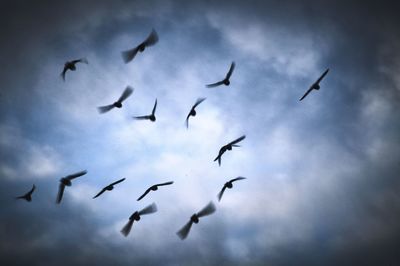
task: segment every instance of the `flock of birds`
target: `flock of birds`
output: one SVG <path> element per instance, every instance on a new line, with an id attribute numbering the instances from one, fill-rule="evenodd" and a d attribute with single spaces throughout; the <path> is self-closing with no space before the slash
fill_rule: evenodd
<path id="1" fill-rule="evenodd" d="M 202 209 L 198 212 L 193 214 L 188 222 L 176 233 L 182 240 L 187 237 L 193 224 L 199 223 L 199 218 L 212 214 L 217 210 L 212 200 Z M 134 59 L 138 52 L 142 52 L 148 47 L 155 45 L 159 39 L 157 32 L 153 29 L 149 35 L 142 43 L 131 49 L 121 52 L 124 63 L 128 63 Z M 153 203 L 139 211 L 135 211 L 129 218 L 125 226 L 121 229 L 121 233 L 126 237 L 130 232 L 134 221 L 139 221 L 142 215 L 150 214 L 157 211 L 157 205 Z M 64 193 L 65 187 L 70 187 L 74 179 L 87 174 L 87 170 L 84 170 L 61 178 L 56 201 L 57 205 L 61 203 Z M 98 111 L 101 115 L 115 108 L 122 108 L 122 103 L 133 93 L 134 88 L 127 86 L 117 101 L 108 105 L 98 107 Z M 247 137 L 243 135 L 221 147 L 214 161 L 218 161 L 218 165 L 221 166 L 222 155 L 227 151 L 231 151 L 233 147 L 241 147 L 237 144 Z M 61 76 L 64 81 L 68 70 L 75 71 L 77 63 L 89 64 L 86 58 L 76 59 L 65 63 Z M 229 86 L 231 77 L 235 68 L 235 62 L 232 62 L 228 71 L 224 79 L 214 83 L 205 86 L 211 88 L 223 85 Z M 329 70 L 328 68 L 310 87 L 300 99 L 301 101 L 314 90 L 319 90 L 321 81 L 325 77 Z M 217 195 L 218 201 L 221 201 L 223 195 L 226 189 L 231 189 L 234 182 L 245 179 L 245 177 L 240 176 L 227 181 Z M 132 118 L 140 120 L 149 120 L 154 123 L 157 120 L 155 114 L 157 106 L 157 100 L 156 98 L 152 111 L 150 115 L 136 116 Z M 207 98 L 198 98 L 188 114 L 185 121 L 186 128 L 189 128 L 189 118 L 197 115 L 195 108 Z M 149 192 L 158 190 L 158 187 L 172 185 L 173 181 L 152 185 L 136 200 L 139 201 L 145 197 Z M 114 186 L 124 181 L 125 177 L 102 188 L 93 198 L 94 199 L 102 195 L 104 192 L 113 190 Z M 23 195 L 16 197 L 16 199 L 23 199 L 29 202 L 32 201 L 32 195 L 36 188 L 34 184 L 30 191 Z"/>

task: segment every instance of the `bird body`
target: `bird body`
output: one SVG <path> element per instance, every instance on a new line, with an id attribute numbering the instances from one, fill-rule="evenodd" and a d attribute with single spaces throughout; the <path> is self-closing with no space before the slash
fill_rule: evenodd
<path id="1" fill-rule="evenodd" d="M 148 47 L 152 46 L 157 43 L 159 39 L 158 36 L 157 32 L 153 29 L 149 35 L 146 39 L 146 40 L 141 43 L 137 46 L 131 49 L 121 52 L 122 57 L 125 63 L 128 63 L 133 60 L 136 55 L 138 52 L 142 52 Z"/>
<path id="2" fill-rule="evenodd" d="M 229 70 L 224 79 L 215 83 L 210 84 L 206 85 L 206 87 L 211 88 L 216 87 L 222 85 L 230 86 L 230 78 L 235 68 L 235 62 L 232 62 Z"/>
<path id="3" fill-rule="evenodd" d="M 318 79 L 318 80 L 314 82 L 306 92 L 300 99 L 301 102 L 312 90 L 319 90 L 320 88 L 320 84 L 319 84 L 329 71 L 329 67 Z"/>
<path id="4" fill-rule="evenodd" d="M 78 177 L 85 175 L 87 172 L 88 171 L 84 170 L 83 171 L 72 174 L 61 178 L 60 181 L 57 197 L 56 202 L 58 204 L 61 202 L 66 185 L 67 186 L 72 186 L 72 180 Z"/>
<path id="5" fill-rule="evenodd" d="M 109 111 L 114 108 L 122 108 L 122 102 L 124 101 L 133 93 L 134 89 L 133 87 L 127 86 L 120 97 L 117 101 L 110 105 L 102 106 L 98 107 L 98 112 L 101 114 Z"/>
<path id="6" fill-rule="evenodd" d="M 218 161 L 219 167 L 221 164 L 221 160 L 222 156 L 226 151 L 231 150 L 232 150 L 233 147 L 240 147 L 240 146 L 236 144 L 246 138 L 245 134 L 237 139 L 221 147 L 219 151 L 218 155 L 214 160 L 214 161 Z"/>
<path id="7" fill-rule="evenodd" d="M 156 98 L 155 103 L 153 107 L 152 112 L 150 115 L 140 116 L 139 116 L 132 117 L 138 120 L 150 120 L 151 122 L 155 122 L 156 120 L 155 112 L 156 110 L 157 104 L 157 100 Z"/>
<path id="8" fill-rule="evenodd" d="M 86 58 L 76 59 L 78 60 L 67 61 L 64 65 L 64 67 L 62 73 L 60 74 L 63 80 L 65 81 L 65 75 L 68 70 L 75 71 L 76 69 L 76 64 L 79 63 L 83 63 L 88 64 L 88 62 Z"/>
<path id="9" fill-rule="evenodd" d="M 30 191 L 25 194 L 21 196 L 16 197 L 16 199 L 23 199 L 29 202 L 33 201 L 32 200 L 32 194 L 36 188 L 36 187 L 33 183 L 33 185 Z"/>
<path id="10" fill-rule="evenodd" d="M 173 184 L 173 181 L 169 181 L 169 182 L 162 183 L 153 185 L 146 190 L 137 200 L 138 201 L 139 201 L 143 198 L 151 191 L 157 191 L 159 186 L 164 186 Z"/>
<path id="11" fill-rule="evenodd" d="M 192 107 L 189 113 L 186 118 L 185 122 L 186 124 L 186 126 L 188 129 L 189 121 L 190 116 L 196 116 L 197 113 L 196 112 L 195 108 L 207 98 L 198 98 L 195 103 Z"/>
<path id="12" fill-rule="evenodd" d="M 226 182 L 221 190 L 218 194 L 218 200 L 220 201 L 226 189 L 226 188 L 231 189 L 233 186 L 233 182 L 240 180 L 247 179 L 244 177 L 239 177 L 235 178 L 230 180 L 231 181 Z"/>
<path id="13" fill-rule="evenodd" d="M 106 191 L 110 191 L 113 190 L 115 185 L 124 181 L 126 179 L 124 178 L 121 179 L 110 184 L 105 187 L 97 194 L 92 198 L 94 199 L 98 197 Z"/>
<path id="14" fill-rule="evenodd" d="M 130 216 L 128 221 L 125 225 L 121 230 L 120 232 L 126 237 L 128 236 L 131 230 L 134 221 L 138 221 L 140 220 L 142 215 L 145 215 L 157 212 L 157 207 L 155 203 L 152 203 L 152 204 L 146 207 L 140 211 L 136 211 Z"/>

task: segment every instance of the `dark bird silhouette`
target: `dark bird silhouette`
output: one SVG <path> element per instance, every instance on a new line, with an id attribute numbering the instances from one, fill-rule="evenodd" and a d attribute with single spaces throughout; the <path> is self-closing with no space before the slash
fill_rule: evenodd
<path id="1" fill-rule="evenodd" d="M 235 144 L 243 140 L 247 136 L 243 135 L 237 139 L 225 145 L 220 148 L 218 156 L 213 160 L 216 161 L 218 160 L 219 167 L 221 164 L 221 158 L 224 153 L 228 150 L 232 150 L 232 147 L 239 147 L 241 146 Z"/>
<path id="2" fill-rule="evenodd" d="M 147 189 L 144 194 L 140 196 L 137 200 L 138 201 L 139 201 L 144 197 L 151 191 L 155 191 L 158 190 L 158 186 L 162 186 L 169 185 L 173 184 L 173 181 L 171 181 L 167 182 L 158 184 L 156 184 Z"/>
<path id="3" fill-rule="evenodd" d="M 188 235 L 193 224 L 194 222 L 195 224 L 199 223 L 199 218 L 209 215 L 215 212 L 216 210 L 216 208 L 213 202 L 211 202 L 203 208 L 200 212 L 194 214 L 190 217 L 190 221 L 187 223 L 176 233 L 181 240 L 184 240 Z"/>
<path id="4" fill-rule="evenodd" d="M 104 113 L 109 111 L 115 107 L 117 108 L 121 108 L 122 106 L 122 102 L 126 100 L 132 93 L 134 90 L 134 88 L 127 86 L 124 91 L 120 97 L 117 101 L 110 105 L 98 107 L 99 114 L 100 113 Z"/>
<path id="5" fill-rule="evenodd" d="M 152 204 L 146 207 L 140 211 L 135 211 L 129 218 L 129 220 L 121 230 L 120 232 L 126 237 L 127 237 L 131 230 L 134 221 L 138 221 L 141 219 L 141 215 L 145 215 L 153 213 L 157 211 L 157 207 L 155 203 L 152 203 Z"/>
<path id="6" fill-rule="evenodd" d="M 25 194 L 21 196 L 16 197 L 16 199 L 24 199 L 29 202 L 33 201 L 32 200 L 32 194 L 36 188 L 36 187 L 33 183 L 32 189 L 30 191 Z"/>
<path id="7" fill-rule="evenodd" d="M 88 171 L 84 170 L 83 171 L 72 174 L 62 178 L 60 180 L 59 188 L 57 197 L 56 202 L 58 204 L 61 202 L 63 195 L 65 187 L 66 186 L 71 186 L 72 184 L 72 180 L 78 177 L 85 175 L 87 172 Z"/>
<path id="8" fill-rule="evenodd" d="M 126 179 L 124 178 L 121 179 L 110 184 L 105 187 L 97 194 L 92 198 L 94 199 L 98 197 L 106 191 L 110 191 L 114 189 L 114 185 L 115 185 L 124 181 Z"/>
<path id="9" fill-rule="evenodd" d="M 329 67 L 319 78 L 318 80 L 313 83 L 307 91 L 300 99 L 301 102 L 312 90 L 318 90 L 320 89 L 320 85 L 319 84 L 321 81 L 329 71 Z"/>
<path id="10" fill-rule="evenodd" d="M 232 62 L 229 70 L 224 79 L 218 82 L 211 84 L 206 85 L 206 87 L 211 88 L 219 86 L 224 84 L 225 85 L 227 86 L 230 85 L 230 80 L 229 80 L 235 68 L 235 62 Z"/>
<path id="11" fill-rule="evenodd" d="M 224 193 L 226 188 L 231 189 L 233 186 L 233 182 L 240 180 L 247 179 L 244 177 L 239 177 L 232 179 L 224 184 L 223 188 L 221 190 L 218 194 L 218 200 L 220 201 Z"/>
<path id="12" fill-rule="evenodd" d="M 60 74 L 63 80 L 65 81 L 65 75 L 68 70 L 75 71 L 76 69 L 76 64 L 79 63 L 83 63 L 88 64 L 88 60 L 86 58 L 76 59 L 78 60 L 67 61 L 64 65 L 64 67 L 62 73 Z"/>
<path id="13" fill-rule="evenodd" d="M 135 57 L 138 52 L 143 52 L 147 46 L 148 47 L 149 47 L 157 43 L 159 39 L 158 36 L 157 32 L 153 29 L 145 41 L 144 41 L 137 46 L 135 48 L 124 51 L 121 54 L 124 61 L 126 63 L 130 62 Z"/>
<path id="14" fill-rule="evenodd" d="M 190 116 L 196 116 L 197 113 L 196 112 L 195 108 L 207 98 L 198 98 L 194 105 L 192 107 L 185 121 L 186 122 L 186 126 L 188 129 L 189 124 L 189 120 Z"/>
<path id="15" fill-rule="evenodd" d="M 140 116 L 135 116 L 134 118 L 138 120 L 149 120 L 153 122 L 157 121 L 156 120 L 155 112 L 156 110 L 157 104 L 157 100 L 156 98 L 155 103 L 153 107 L 152 112 L 150 115 Z"/>

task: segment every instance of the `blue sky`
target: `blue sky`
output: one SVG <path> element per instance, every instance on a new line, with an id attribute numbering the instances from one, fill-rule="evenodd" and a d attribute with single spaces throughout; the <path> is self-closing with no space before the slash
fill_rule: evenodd
<path id="1" fill-rule="evenodd" d="M 396 4 L 377 4 L 352 1 L 346 5 L 332 1 L 325 2 L 257 1 L 246 4 L 236 1 L 231 2 L 135 1 L 60 3 L 42 1 L 34 4 L 26 2 L 4 4 L 1 51 L 4 69 L 1 76 L 0 115 L 0 176 L 1 180 L 0 261 L 2 265 L 82 265 L 128 265 L 133 261 L 141 265 L 371 265 L 395 263 L 399 259 L 395 249 L 399 244 L 400 184 L 398 180 L 399 160 L 399 64 Z M 216 197 L 225 182 L 237 176 L 247 177 L 225 193 L 214 214 L 193 227 L 188 239 L 182 241 L 174 234 L 196 212 Z M 128 64 L 123 63 L 120 53 L 144 40 L 153 27 L 161 40 Z M 131 213 L 156 201 L 159 211 L 140 220 L 126 239 L 119 232 Z M 87 168 L 88 174 L 76 180 L 67 188 L 61 205 L 54 204 L 60 177 Z M 136 89 L 121 108 L 99 116 L 96 107 L 114 102 L 128 84 Z M 221 168 L 213 161 L 220 147 L 244 134 L 248 136 L 239 147 L 223 155 Z M 76 72 L 68 72 L 64 83 L 59 75 L 66 60 L 86 57 L 90 63 L 78 65 Z M 237 63 L 229 86 L 209 89 L 204 86 L 223 78 L 233 60 Z M 303 102 L 297 101 L 327 67 L 331 70 L 321 83 L 321 90 L 312 92 Z M 198 97 L 208 98 L 197 108 L 198 115 L 190 120 L 190 127 L 187 131 L 183 121 Z M 151 193 L 139 202 L 135 201 L 150 185 L 171 180 L 176 183 Z M 157 97 L 157 122 L 135 121 L 132 116 L 149 114 Z M 31 203 L 15 201 L 13 197 L 28 191 L 34 182 L 37 187 Z M 97 199 L 91 199 L 101 188 L 122 177 L 126 180 Z"/>

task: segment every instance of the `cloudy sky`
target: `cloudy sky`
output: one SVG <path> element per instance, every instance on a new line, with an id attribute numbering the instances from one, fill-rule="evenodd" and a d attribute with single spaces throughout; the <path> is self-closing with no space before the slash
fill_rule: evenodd
<path id="1" fill-rule="evenodd" d="M 399 5 L 390 1 L 371 3 L 367 1 L 120 1 L 3 1 L 1 5 L 0 84 L 0 265 L 196 265 L 399 265 L 400 220 L 400 33 Z M 217 212 L 196 224 L 185 241 L 179 239 L 175 232 L 212 199 L 216 203 Z M 129 64 L 124 64 L 120 53 L 144 40 L 153 27 L 159 34 L 159 43 L 140 54 Z M 119 232 L 131 214 L 153 202 L 157 204 L 159 212 L 141 218 L 126 239 Z M 100 116 L 95 107 L 114 102 L 128 84 L 136 89 L 122 107 Z M 89 173 L 75 180 L 66 190 L 61 205 L 55 205 L 59 178 L 84 169 Z M 221 168 L 213 161 L 220 147 L 244 134 L 248 136 L 239 147 L 223 155 Z M 90 64 L 77 64 L 77 71 L 67 73 L 65 82 L 59 77 L 65 61 L 86 56 Z M 223 78 L 233 60 L 237 63 L 229 86 L 209 89 L 204 86 Z M 331 70 L 321 83 L 321 90 L 312 92 L 302 103 L 299 98 L 327 67 Z M 247 177 L 225 193 L 221 203 L 216 201 L 216 195 L 226 181 L 237 176 Z M 189 131 L 184 127 L 184 119 L 198 97 L 208 98 L 197 108 L 198 115 L 191 119 Z M 134 121 L 131 116 L 148 114 L 158 98 L 157 122 Z M 135 201 L 150 185 L 171 180 L 176 183 L 151 193 L 140 202 Z M 91 199 L 102 187 L 120 178 L 127 180 L 95 200 Z M 37 186 L 32 202 L 16 201 L 14 197 L 27 192 L 33 184 Z"/>

